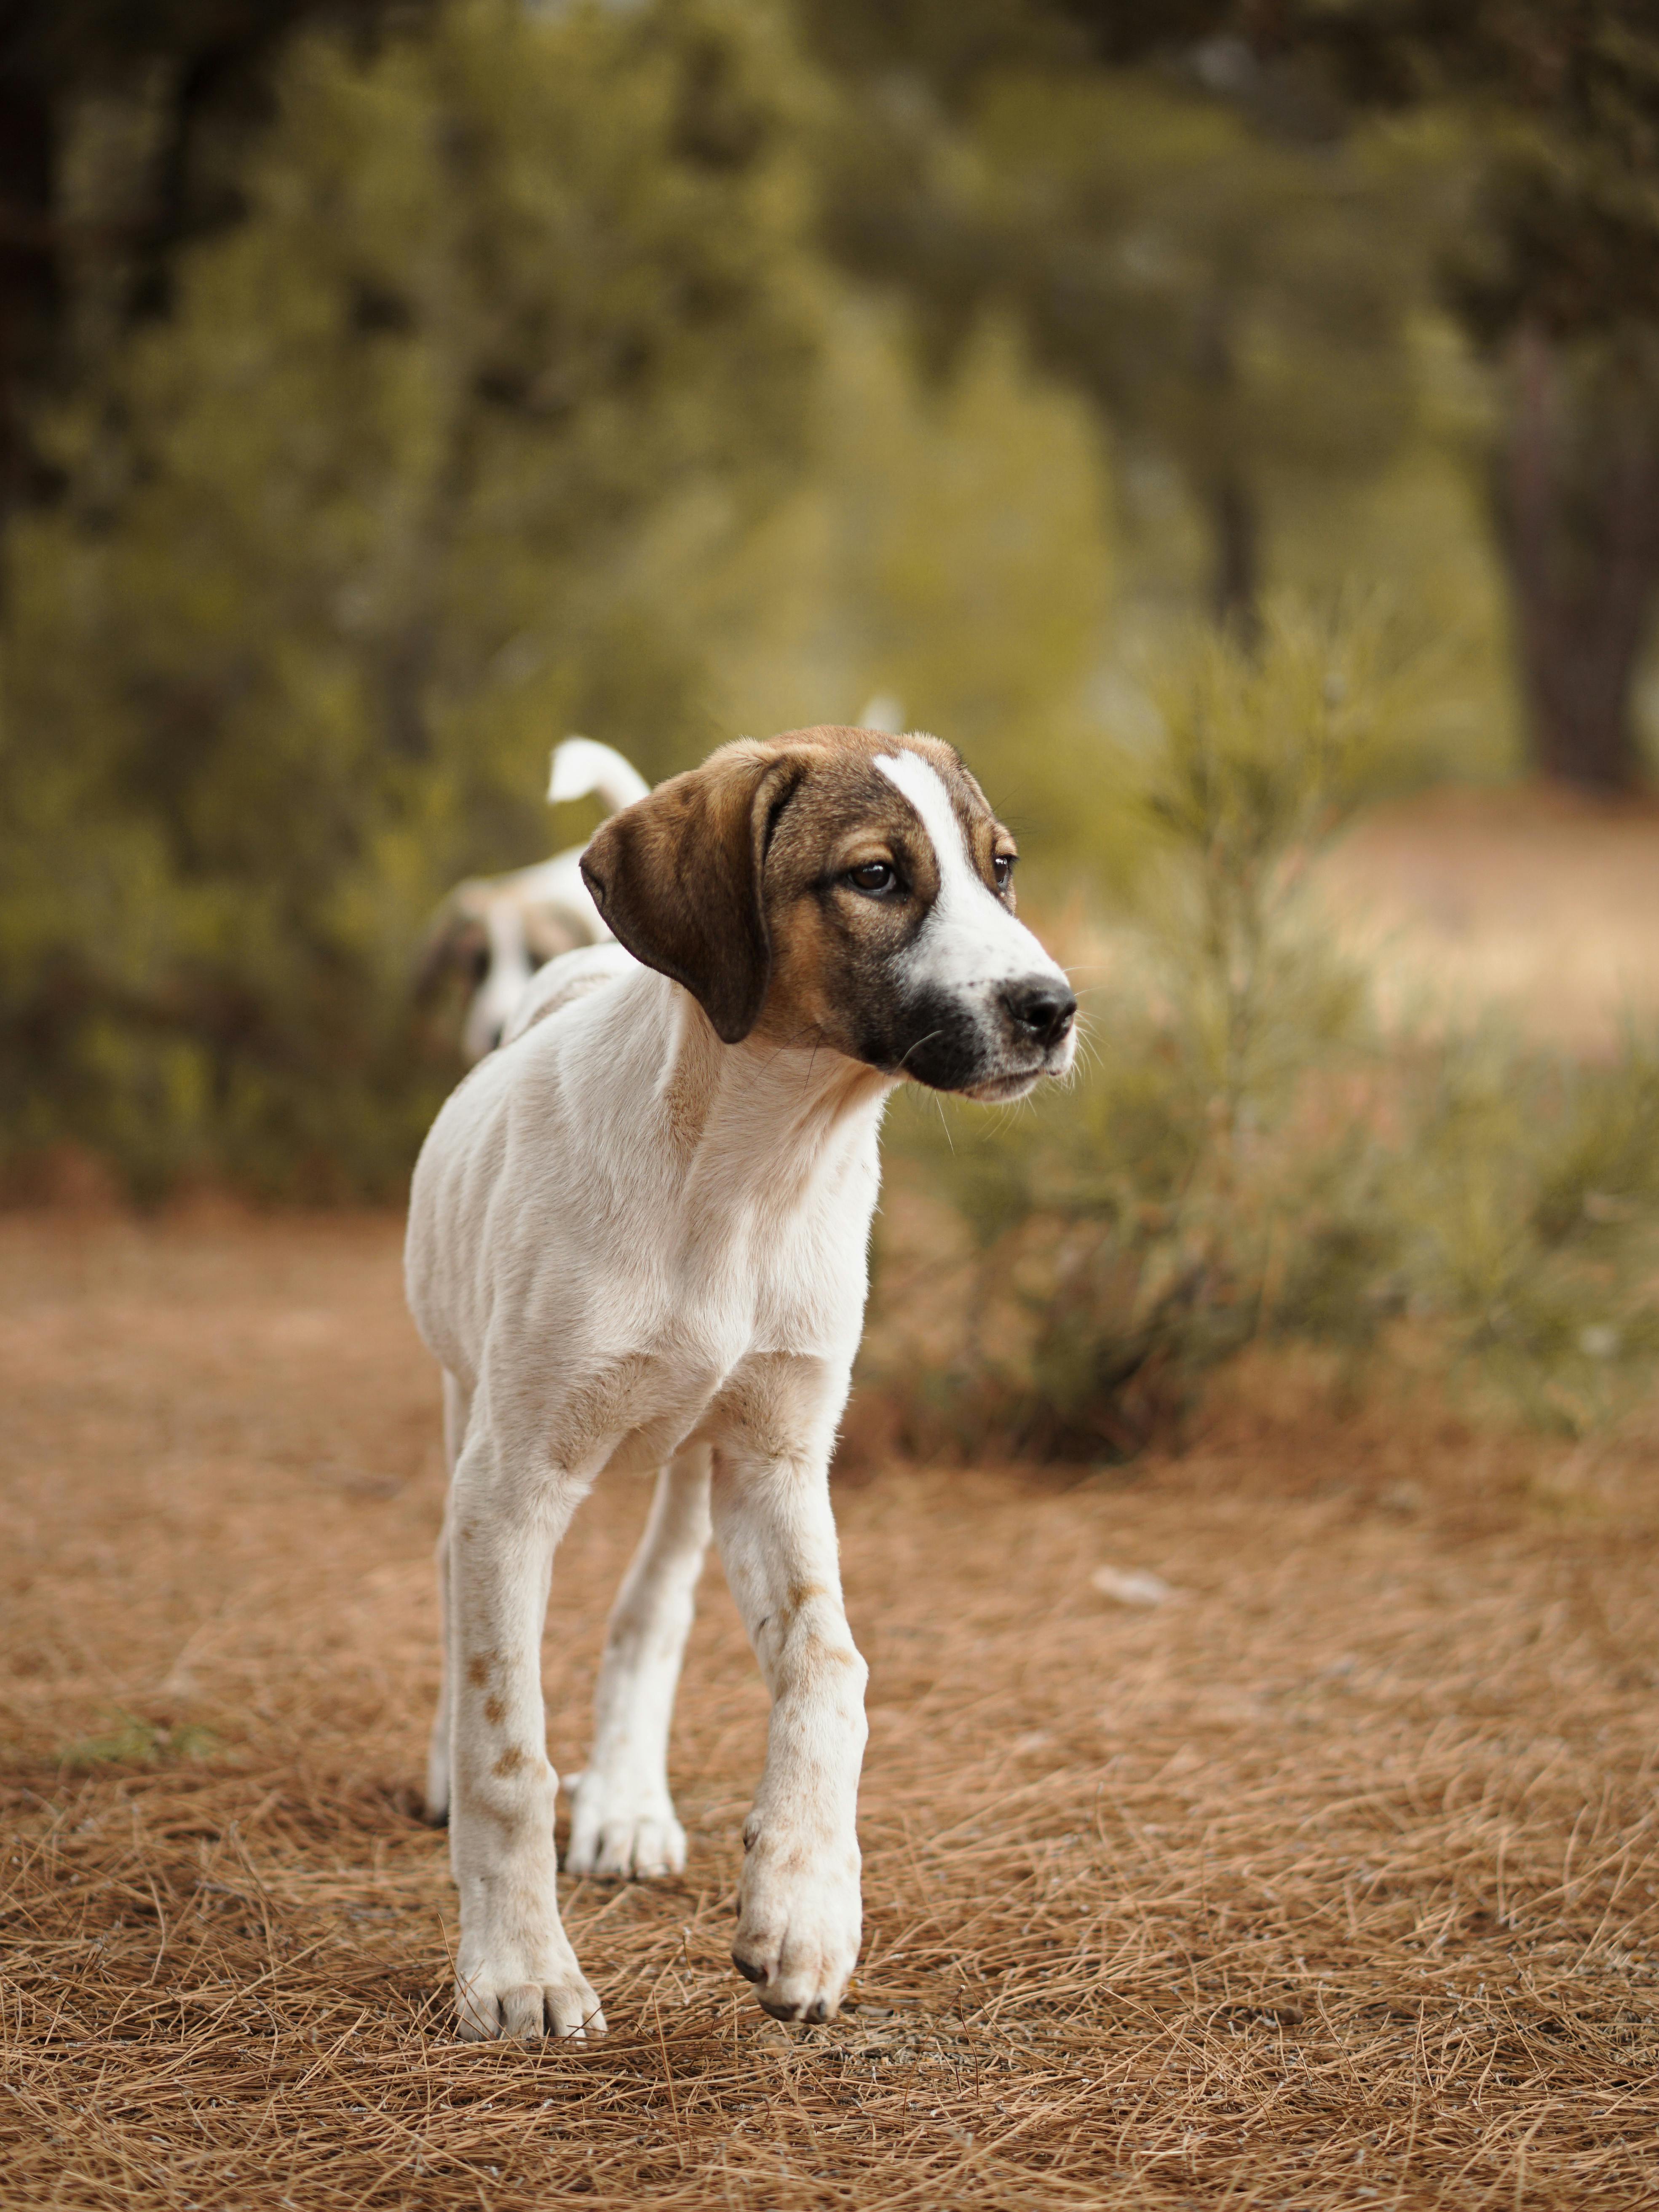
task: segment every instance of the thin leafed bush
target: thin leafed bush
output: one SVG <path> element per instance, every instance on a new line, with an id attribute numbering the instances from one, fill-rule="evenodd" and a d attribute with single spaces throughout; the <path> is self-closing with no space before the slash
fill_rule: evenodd
<path id="1" fill-rule="evenodd" d="M 1310 860 L 1370 793 L 1389 786 L 1411 760 L 1419 719 L 1421 659 L 1392 646 L 1385 623 L 1364 616 L 1326 626 L 1281 608 L 1259 654 L 1210 637 L 1164 695 L 1158 746 L 1124 770 L 1124 798 L 1152 849 L 1133 922 L 1084 942 L 1083 988 L 1085 1037 L 1073 1086 L 999 1117 L 907 1098 L 894 1118 L 900 1172 L 955 1215 L 968 1281 L 957 1322 L 929 1347 L 905 1336 L 917 1255 L 890 1225 L 883 1255 L 890 1328 L 869 1366 L 920 1436 L 996 1435 L 1024 1451 L 1090 1459 L 1127 1454 L 1191 1406 L 1205 1372 L 1263 1336 L 1310 1338 L 1359 1355 L 1413 1322 L 1451 1365 L 1498 1384 L 1532 1416 L 1577 1431 L 1620 1404 L 1659 1342 L 1650 1291 L 1659 1249 L 1659 1046 L 1631 1034 L 1610 1064 L 1582 1065 L 1522 1044 L 1495 1021 L 1465 1031 L 1426 1020 L 1380 1024 L 1366 969 L 1341 949 L 1308 885 Z"/>

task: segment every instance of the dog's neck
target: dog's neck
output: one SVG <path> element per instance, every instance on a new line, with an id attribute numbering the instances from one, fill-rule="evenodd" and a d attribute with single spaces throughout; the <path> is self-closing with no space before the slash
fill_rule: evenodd
<path id="1" fill-rule="evenodd" d="M 891 1077 L 821 1044 L 793 1044 L 751 1038 L 734 1047 L 724 1044 L 692 996 L 677 985 L 664 986 L 672 1002 L 664 1006 L 665 1042 L 657 1094 L 668 1111 L 672 1137 L 688 1163 L 728 1161 L 749 1180 L 775 1173 L 792 1183 L 833 1164 L 865 1144 L 874 1146 L 885 1101 L 895 1085 Z"/>

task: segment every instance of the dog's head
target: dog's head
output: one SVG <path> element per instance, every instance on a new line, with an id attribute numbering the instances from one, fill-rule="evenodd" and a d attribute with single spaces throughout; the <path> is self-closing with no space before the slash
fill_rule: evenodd
<path id="1" fill-rule="evenodd" d="M 473 879 L 456 886 L 434 916 L 421 954 L 414 983 L 417 1000 L 434 998 L 451 975 L 460 977 L 468 994 L 461 1036 L 462 1052 L 471 1063 L 495 1048 L 531 976 L 547 961 L 589 940 L 565 912 L 516 896 L 512 880 Z"/>
<path id="2" fill-rule="evenodd" d="M 1023 1096 L 1042 1075 L 1063 1073 L 1074 1054 L 1076 1002 L 1066 975 L 1014 915 L 1014 842 L 953 750 L 932 737 L 823 726 L 727 746 L 603 824 L 583 856 L 583 874 L 607 924 L 629 952 L 690 990 L 724 1041 L 827 1047 L 888 1073 L 991 1101 Z"/>

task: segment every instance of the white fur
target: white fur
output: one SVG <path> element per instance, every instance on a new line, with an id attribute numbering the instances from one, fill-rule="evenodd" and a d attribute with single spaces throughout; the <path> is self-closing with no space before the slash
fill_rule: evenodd
<path id="1" fill-rule="evenodd" d="M 618 978 L 638 965 L 629 953 L 611 938 L 605 942 L 575 951 L 545 963 L 523 988 L 512 1010 L 500 1042 L 511 1044 L 543 1018 L 588 992 Z"/>
<path id="2" fill-rule="evenodd" d="M 612 935 L 595 905 L 580 872 L 582 848 L 570 848 L 545 861 L 497 877 L 471 880 L 450 895 L 469 916 L 483 923 L 489 946 L 489 965 L 469 1002 L 463 1024 L 462 1049 L 470 1062 L 481 1059 L 501 1040 L 525 992 L 539 969 L 527 924 L 534 915 L 540 936 L 570 948 L 605 943 Z M 649 787 L 630 763 L 612 748 L 584 737 L 570 737 L 553 749 L 548 801 L 563 804 L 593 793 L 613 812 L 647 795 Z"/>
<path id="3" fill-rule="evenodd" d="M 589 1763 L 574 1783 L 569 1871 L 621 1876 L 680 1869 L 685 1850 L 665 1771 L 672 1704 L 710 1529 L 772 1698 L 764 1769 L 745 1827 L 735 1953 L 770 2009 L 802 2015 L 834 2012 L 855 1963 L 861 1933 L 856 1813 L 866 1673 L 843 1612 L 827 1468 L 862 1322 L 881 1113 L 892 1079 L 830 1051 L 720 1042 L 691 995 L 611 942 L 548 963 L 512 1018 L 506 1042 L 475 1068 L 440 1114 L 415 1170 L 406 1281 L 417 1327 L 443 1367 L 451 1492 L 439 1553 L 447 1656 L 428 1776 L 431 1812 L 447 1814 L 462 1916 L 455 1976 L 463 2035 L 580 2033 L 605 2024 L 559 1922 L 552 1830 L 557 1780 L 547 1759 L 538 1651 L 556 1543 L 580 1498 L 602 1473 L 660 1471 L 647 1529 L 610 1618 Z M 1000 985 L 1066 978 L 973 868 L 943 783 L 930 765 L 902 752 L 879 763 L 913 805 L 937 849 L 941 889 L 909 954 L 922 981 L 985 1001 Z"/>
<path id="4" fill-rule="evenodd" d="M 446 1370 L 453 1486 L 440 1559 L 446 1594 L 446 1690 L 431 1759 L 433 1812 L 447 1811 L 462 1917 L 456 1984 L 464 2035 L 580 2031 L 604 2024 L 558 1922 L 552 1832 L 556 1780 L 546 1759 L 538 1653 L 555 1545 L 576 1504 L 600 1472 L 665 1468 L 647 1534 L 614 1612 L 601 1678 L 593 1754 L 577 1786 L 570 1861 L 575 1870 L 649 1871 L 678 1864 L 684 1848 L 665 1773 L 669 1712 L 708 1520 L 774 1700 L 764 1772 L 746 1829 L 737 1942 L 775 2007 L 835 2008 L 856 1959 L 860 1932 L 855 1807 L 865 1673 L 843 1613 L 826 1468 L 860 1327 L 884 1079 L 832 1054 L 720 1045 L 690 995 L 615 948 L 583 955 L 574 994 L 558 997 L 563 959 L 544 971 L 552 1000 L 517 1040 L 481 1062 L 444 1108 L 422 1153 L 411 1195 L 406 1275 L 416 1324 Z"/>
<path id="5" fill-rule="evenodd" d="M 974 1011 L 983 1024 L 994 1019 L 995 994 L 1013 983 L 1048 984 L 1068 1000 L 1071 988 L 1065 973 L 986 883 L 969 853 L 963 829 L 939 771 L 918 753 L 908 750 L 878 757 L 875 763 L 915 808 L 933 845 L 939 872 L 939 890 L 907 958 L 914 981 L 946 993 Z M 1066 1066 L 1074 1049 L 1074 1034 L 1067 1040 Z"/>
<path id="6" fill-rule="evenodd" d="M 661 1474 L 644 1537 L 612 1608 L 595 1701 L 593 1746 L 587 1767 L 571 1781 L 572 1824 L 565 1864 L 570 1872 L 616 1877 L 680 1873 L 685 1864 L 685 1840 L 666 1786 L 668 1737 L 681 1662 L 693 1616 L 694 1595 L 710 1532 L 710 1452 L 704 1444 L 680 1454 Z"/>
<path id="7" fill-rule="evenodd" d="M 585 737 L 571 735 L 555 748 L 551 757 L 547 798 L 550 804 L 567 803 L 592 794 L 599 796 L 611 812 L 619 811 L 648 794 L 650 787 L 629 762 L 611 747 Z"/>

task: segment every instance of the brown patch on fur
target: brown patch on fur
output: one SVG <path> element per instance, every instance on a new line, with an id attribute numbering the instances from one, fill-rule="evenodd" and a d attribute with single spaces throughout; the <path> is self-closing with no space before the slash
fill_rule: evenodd
<path id="1" fill-rule="evenodd" d="M 703 1029 L 701 1037 L 708 1050 L 698 1050 L 696 1039 L 687 1039 L 686 1048 L 676 1054 L 661 1099 L 664 1121 L 663 1133 L 669 1148 L 678 1159 L 687 1161 L 695 1151 L 707 1122 L 713 1094 L 713 1055 L 719 1048 Z"/>
<path id="2" fill-rule="evenodd" d="M 498 907 L 517 908 L 526 947 L 538 963 L 548 961 L 586 942 L 562 912 L 526 896 L 512 877 L 501 878 L 472 878 L 459 884 L 448 894 L 432 919 L 419 958 L 415 981 L 415 994 L 419 1001 L 429 998 L 447 969 L 453 968 L 471 972 L 480 956 L 488 958 L 490 946 L 489 921 Z"/>
<path id="3" fill-rule="evenodd" d="M 557 1467 L 580 1467 L 586 1463 L 602 1441 L 633 1428 L 639 1391 L 651 1374 L 651 1362 L 642 1355 L 627 1355 L 570 1392 L 560 1409 L 556 1427 L 549 1440 L 549 1455 Z"/>
<path id="4" fill-rule="evenodd" d="M 822 726 L 729 745 L 603 825 L 584 856 L 584 874 L 611 929 L 635 957 L 685 985 L 728 1044 L 753 1033 L 777 1044 L 824 1044 L 855 1060 L 885 1069 L 894 1063 L 891 971 L 939 892 L 939 866 L 929 836 L 909 801 L 875 765 L 883 755 L 915 751 L 939 773 L 981 876 L 994 891 L 994 856 L 1012 842 L 952 748 L 925 734 L 902 737 L 842 726 Z M 891 860 L 905 882 L 905 896 L 890 900 L 865 896 L 847 883 L 849 870 L 876 860 Z M 683 1143 L 695 1143 L 701 1108 L 688 1096 L 670 1100 L 670 1124 Z"/>
<path id="5" fill-rule="evenodd" d="M 582 874 L 608 925 L 629 952 L 690 989 L 723 1041 L 736 1043 L 750 1032 L 765 994 L 770 958 L 760 894 L 763 866 L 775 806 L 783 802 L 799 771 L 786 748 L 743 742 L 720 749 L 698 769 L 671 779 L 648 796 L 603 824 L 583 855 Z"/>
<path id="6" fill-rule="evenodd" d="M 716 1452 L 717 1463 L 738 1445 L 744 1455 L 771 1467 L 811 1463 L 819 1445 L 824 1443 L 826 1376 L 823 1363 L 805 1355 L 779 1353 L 753 1355 L 740 1363 L 712 1407 L 708 1425 L 727 1441 Z"/>
<path id="7" fill-rule="evenodd" d="M 492 1771 L 496 1777 L 504 1778 L 514 1773 L 524 1763 L 525 1754 L 518 1746 L 508 1746 L 495 1762 Z"/>
<path id="8" fill-rule="evenodd" d="M 498 1725 L 504 1717 L 506 1709 L 503 1701 L 497 1696 L 493 1694 L 485 1700 L 483 1710 L 485 1721 L 492 1725 Z"/>
<path id="9" fill-rule="evenodd" d="M 466 1679 L 473 1687 L 483 1687 L 489 1680 L 492 1672 L 498 1662 L 498 1654 L 492 1650 L 487 1653 L 471 1655 L 466 1663 Z"/>

